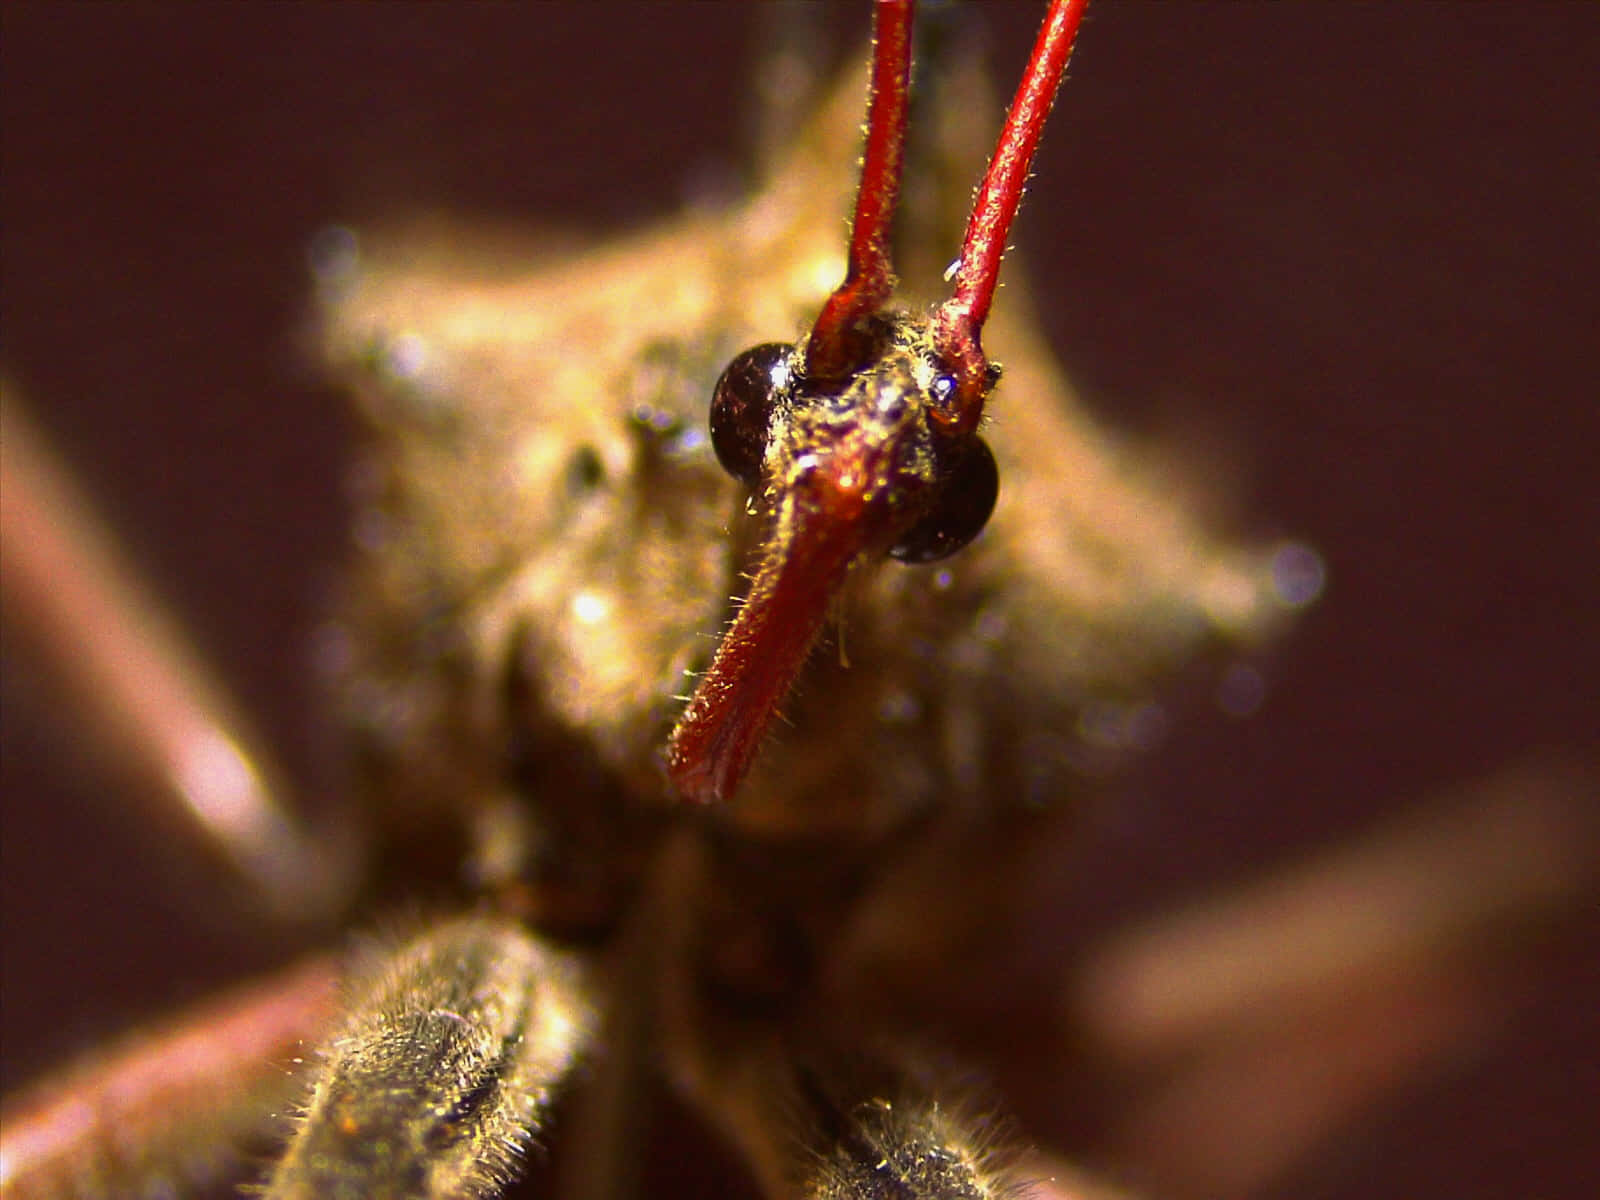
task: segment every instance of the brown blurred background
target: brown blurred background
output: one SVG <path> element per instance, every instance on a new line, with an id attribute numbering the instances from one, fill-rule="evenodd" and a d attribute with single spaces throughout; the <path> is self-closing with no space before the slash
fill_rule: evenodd
<path id="1" fill-rule="evenodd" d="M 1596 759 L 1597 356 L 1600 9 L 1585 5 L 1321 6 L 1103 4 L 1092 9 L 1018 235 L 1062 358 L 1110 425 L 1182 444 L 1216 470 L 1242 532 L 1307 539 L 1329 564 L 1328 592 L 1269 666 L 1267 703 L 1246 722 L 1197 703 L 1158 754 L 1117 780 L 1033 937 L 1038 958 L 1066 955 L 1090 935 L 1365 829 L 1413 799 L 1551 751 Z M 309 239 L 321 226 L 427 213 L 608 231 L 649 221 L 736 177 L 757 24 L 744 5 L 358 6 L 8 5 L 3 8 L 0 359 L 117 527 L 305 780 L 319 778 L 308 642 L 343 545 L 340 481 L 351 426 L 301 354 Z M 3 1076 L 7 1088 L 93 1039 L 278 960 L 284 951 L 220 929 L 159 861 L 163 851 L 119 811 L 23 650 L 8 641 L 4 683 Z M 1600 929 L 1591 902 L 1520 975 L 1504 1032 L 1391 1098 L 1267 1194 L 1288 1197 L 1582 1197 L 1600 1174 L 1591 1121 L 1600 1097 Z M 1013 78 L 1038 17 L 1033 5 L 994 9 L 997 73 Z M 1078 1098 L 1054 1132 L 1092 1144 L 1096 1126 Z M 827 17 L 840 46 L 866 23 L 852 5 Z"/>

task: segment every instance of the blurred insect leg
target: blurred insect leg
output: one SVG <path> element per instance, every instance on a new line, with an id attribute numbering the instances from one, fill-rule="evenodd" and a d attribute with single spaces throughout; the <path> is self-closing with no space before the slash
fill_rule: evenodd
<path id="1" fill-rule="evenodd" d="M 297 1129 L 265 1192 L 269 1200 L 471 1200 L 495 1196 L 519 1172 L 519 1161 L 539 1130 L 544 1110 L 589 1039 L 594 1023 L 586 986 L 576 961 L 546 948 L 516 923 L 476 916 L 438 925 L 372 962 L 346 988 L 343 1025 L 329 1039 Z"/>
<path id="2" fill-rule="evenodd" d="M 724 1041 L 736 1047 L 715 1077 L 715 1115 L 723 1133 L 738 1147 L 765 1195 L 813 1200 L 971 1200 L 1014 1195 L 1021 1178 L 1011 1173 L 1013 1147 L 1003 1139 L 1008 1122 L 976 1117 L 968 1106 L 942 1104 L 903 1075 L 854 1053 L 819 1052 L 811 1042 L 797 1054 L 789 1036 L 774 1029 L 762 1038 L 735 1028 Z"/>
<path id="3" fill-rule="evenodd" d="M 75 722 L 89 727 L 115 754 L 117 763 L 147 786 L 132 790 L 162 797 L 166 822 L 174 812 L 226 863 L 232 879 L 244 882 L 245 900 L 281 920 L 311 920 L 332 912 L 353 873 L 331 840 L 313 838 L 284 805 L 283 775 L 258 739 L 251 735 L 217 683 L 189 650 L 175 624 L 116 550 L 106 531 L 5 383 L 0 385 L 0 475 L 5 481 L 5 503 L 0 506 L 0 545 L 6 620 L 19 622 L 73 696 Z"/>
<path id="4" fill-rule="evenodd" d="M 885 1075 L 866 1089 L 849 1069 L 843 1075 L 852 1080 L 842 1088 L 820 1075 L 798 1076 L 796 1113 L 803 1113 L 811 1132 L 805 1137 L 798 1193 L 808 1200 L 987 1200 L 1025 1196 L 1035 1200 L 1130 1200 L 1129 1196 L 1057 1161 L 1022 1151 L 1009 1119 L 970 1101 L 952 1104 L 936 1098 L 918 1072 Z"/>
<path id="5" fill-rule="evenodd" d="M 995 1160 L 992 1149 L 974 1134 L 973 1123 L 931 1101 L 898 1099 L 876 1094 L 839 1107 L 815 1089 L 807 1089 L 811 1108 L 815 1111 L 820 1141 L 812 1146 L 803 1194 L 810 1200 L 976 1200 L 1008 1194 L 1011 1182 Z"/>
<path id="6" fill-rule="evenodd" d="M 1119 1164 L 1133 1164 L 1153 1193 L 1172 1198 L 1257 1195 L 1279 1189 L 1294 1168 L 1334 1134 L 1351 1126 L 1407 1081 L 1415 1081 L 1465 1049 L 1486 1045 L 1509 1010 L 1506 980 L 1480 980 L 1447 973 L 1374 982 L 1368 991 L 1353 982 L 1318 1003 L 1308 997 L 1273 1020 L 1203 1042 L 1179 1067 L 1143 1088 L 1108 1136 L 1109 1152 Z"/>
<path id="7" fill-rule="evenodd" d="M 939 1097 L 945 1089 L 922 1068 L 919 1053 L 901 1049 L 896 1023 L 852 993 L 831 991 L 815 972 L 817 946 L 832 946 L 839 922 L 858 914 L 844 864 L 837 877 L 816 876 L 805 918 L 794 924 L 764 898 L 715 834 L 702 838 L 685 828 L 663 848 L 649 895 L 651 912 L 663 914 L 657 945 L 662 977 L 662 1021 L 666 1031 L 664 1063 L 673 1081 L 705 1111 L 740 1153 L 766 1195 L 818 1200 L 958 1200 L 1031 1194 L 1020 1187 L 1031 1183 L 1039 1200 L 1107 1200 L 1111 1193 L 1090 1190 L 1073 1176 L 1038 1173 L 1041 1164 L 1016 1156 L 1008 1119 L 967 1098 L 953 1104 Z M 758 873 L 782 879 L 784 857 L 755 856 Z M 795 855 L 814 867 L 815 855 Z"/>
<path id="8" fill-rule="evenodd" d="M 10 1200 L 39 1198 L 191 1195 L 239 1177 L 247 1159 L 263 1153 L 277 1137 L 280 1115 L 301 1085 L 290 1064 L 298 1061 L 305 1044 L 320 1039 L 332 1014 L 337 972 L 332 960 L 321 956 L 212 1000 L 102 1056 L 47 1079 L 8 1101 L 0 1115 L 0 1192 Z"/>
<path id="9" fill-rule="evenodd" d="M 1264 1184 L 1373 1102 L 1490 1036 L 1510 1009 L 1507 988 L 1525 979 L 1513 964 L 1521 948 L 1548 942 L 1528 930 L 1553 926 L 1594 898 L 1600 861 L 1600 828 L 1591 809 L 1597 780 L 1591 763 L 1554 760 L 1520 767 L 1426 806 L 1397 825 L 1250 887 L 1117 937 L 1089 961 L 1077 983 L 1075 1023 L 1120 1072 L 1137 1067 L 1160 1080 L 1134 1101 L 1117 1141 L 1173 1194 L 1244 1194 Z"/>

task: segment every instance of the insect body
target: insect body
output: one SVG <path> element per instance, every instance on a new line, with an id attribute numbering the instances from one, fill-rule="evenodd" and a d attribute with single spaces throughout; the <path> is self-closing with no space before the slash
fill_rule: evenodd
<path id="1" fill-rule="evenodd" d="M 415 234 L 388 247 L 335 238 L 323 256 L 327 359 L 353 392 L 373 443 L 359 470 L 358 561 L 331 654 L 360 794 L 381 830 L 381 861 L 439 862 L 434 884 L 488 896 L 495 914 L 428 929 L 359 974 L 296 1139 L 269 1185 L 270 1196 L 492 1194 L 590 1034 L 628 1046 L 646 1030 L 665 1074 L 737 1145 L 769 1193 L 869 1194 L 876 1162 L 949 1160 L 949 1173 L 917 1185 L 938 1194 L 981 1194 L 987 1171 L 931 1090 L 917 1016 L 876 992 L 883 947 L 921 891 L 986 874 L 968 857 L 1038 807 L 1070 802 L 1083 752 L 1071 732 L 1090 705 L 1139 704 L 1164 670 L 1218 637 L 1262 637 L 1282 611 L 1264 555 L 1218 546 L 1119 461 L 1074 404 L 1014 289 L 984 331 L 1007 370 L 986 436 L 1003 483 L 988 529 L 958 557 L 906 567 L 857 566 L 862 549 L 933 560 L 982 523 L 916 502 L 881 535 L 828 550 L 803 520 L 783 551 L 815 587 L 758 723 L 781 703 L 788 726 L 770 739 L 745 733 L 729 767 L 682 733 L 672 741 L 679 787 L 713 806 L 686 812 L 662 775 L 661 750 L 681 711 L 684 680 L 705 669 L 770 514 L 721 468 L 705 430 L 718 375 L 747 347 L 803 335 L 838 280 L 861 86 L 855 78 L 830 98 L 744 208 L 687 220 L 529 271 L 518 254 L 475 235 Z M 903 316 L 873 312 L 848 326 L 898 390 L 946 388 Z M 825 615 L 839 632 L 782 700 Z M 986 457 L 966 450 L 986 510 Z M 957 132 L 932 157 L 973 156 Z M 812 451 L 803 440 L 779 454 L 794 468 Z M 796 357 L 790 375 L 830 369 Z"/>
<path id="2" fill-rule="evenodd" d="M 927 877 L 880 881 L 932 845 L 974 838 L 1073 793 L 1072 725 L 1088 703 L 1138 702 L 1159 672 L 1214 637 L 1263 635 L 1280 610 L 1263 556 L 1217 548 L 1146 487 L 1119 474 L 1027 327 L 1023 303 L 995 316 L 985 339 L 1007 355 L 1006 396 L 982 443 L 939 441 L 937 405 L 970 436 L 977 410 L 953 407 L 968 386 L 979 403 L 997 375 L 981 362 L 967 374 L 908 317 L 878 314 L 887 287 L 830 334 L 852 347 L 821 351 L 824 317 L 793 353 L 769 342 L 807 327 L 842 274 L 838 229 L 852 191 L 849 175 L 818 173 L 817 162 L 849 164 L 861 89 L 854 78 L 830 100 L 745 209 L 675 225 L 530 273 L 501 269 L 515 255 L 446 237 L 333 258 L 327 354 L 349 380 L 380 447 L 363 470 L 362 558 L 344 628 L 341 691 L 372 796 L 397 841 L 435 838 L 441 826 L 498 831 L 465 847 L 474 875 L 545 934 L 598 949 L 601 977 L 647 981 L 643 994 L 610 997 L 653 1030 L 667 1074 L 734 1140 L 772 1195 L 803 1185 L 811 1156 L 923 1155 L 863 1133 L 877 1103 L 930 1114 L 913 1021 L 874 1003 L 874 927 Z M 391 1127 L 395 1116 L 345 1082 L 322 1083 L 302 1138 Z M 722 649 L 681 722 L 683 681 L 703 670 L 758 540 L 768 544 Z M 328 1184 L 298 1147 L 280 1170 L 273 1195 L 308 1195 Z M 842 645 L 808 667 L 792 702 L 784 696 L 829 613 Z M 839 372 L 860 377 L 806 408 L 791 393 Z M 675 722 L 668 758 L 676 788 L 710 809 L 684 813 L 663 779 L 660 750 Z M 976 533 L 993 501 L 996 460 L 1004 491 L 990 528 L 960 557 L 943 556 Z M 456 1133 L 463 1143 L 516 1137 L 487 1119 Z M 920 1117 L 888 1128 L 909 1147 L 933 1135 Z M 860 559 L 887 552 L 926 565 L 878 569 Z M 741 408 L 763 406 L 759 432 L 734 428 Z M 921 494 L 953 478 L 957 510 Z M 781 703 L 789 725 L 766 744 L 764 726 Z M 957 1192 L 987 1186 L 971 1163 Z M 922 475 L 915 462 L 942 454 L 950 460 Z M 828 460 L 838 437 L 862 447 Z"/>

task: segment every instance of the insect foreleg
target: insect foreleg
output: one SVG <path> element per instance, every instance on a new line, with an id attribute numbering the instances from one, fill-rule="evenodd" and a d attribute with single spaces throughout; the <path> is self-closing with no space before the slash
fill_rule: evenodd
<path id="1" fill-rule="evenodd" d="M 6 504 L 0 512 L 0 545 L 7 567 L 0 585 L 6 620 L 32 637 L 46 671 L 61 689 L 62 705 L 102 748 L 103 770 L 120 784 L 111 793 L 124 805 L 148 804 L 151 822 L 179 834 L 223 868 L 217 880 L 230 886 L 229 896 L 250 919 L 302 925 L 330 917 L 344 902 L 356 874 L 349 837 L 331 829 L 313 830 L 289 802 L 288 774 L 256 734 L 149 585 L 119 551 L 107 527 L 6 381 L 0 380 L 4 435 L 0 443 L 0 473 L 6 480 Z"/>
<path id="2" fill-rule="evenodd" d="M 230 1178 L 252 1157 L 281 1135 L 276 1115 L 299 1087 L 290 1068 L 305 1043 L 318 1037 L 327 1026 L 334 999 L 336 968 L 330 957 L 317 956 L 188 1010 L 170 1022 L 130 1038 L 105 1053 L 37 1083 L 0 1107 L 0 1194 L 9 1200 L 195 1195 Z"/>
<path id="3" fill-rule="evenodd" d="M 354 1200 L 358 1198 L 436 1200 L 493 1196 L 514 1176 L 519 1158 L 538 1129 L 544 1109 L 587 1041 L 593 1024 L 585 985 L 575 962 L 546 948 L 516 924 L 476 916 L 436 927 L 377 961 L 350 985 L 345 1021 L 322 1052 L 324 1060 L 297 1132 L 267 1187 L 268 1200 Z"/>

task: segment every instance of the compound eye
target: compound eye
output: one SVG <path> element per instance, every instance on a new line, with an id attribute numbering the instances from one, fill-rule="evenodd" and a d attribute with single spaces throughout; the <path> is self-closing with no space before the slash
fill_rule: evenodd
<path id="1" fill-rule="evenodd" d="M 981 438 L 973 437 L 954 444 L 941 464 L 939 490 L 930 509 L 889 552 L 890 556 L 909 564 L 934 562 L 960 550 L 981 532 L 993 510 L 998 494 L 998 470 L 992 453 Z"/>
<path id="2" fill-rule="evenodd" d="M 742 352 L 731 361 L 716 384 L 710 410 L 709 430 L 713 448 L 724 469 L 747 486 L 755 489 L 760 483 L 776 396 L 788 384 L 793 345 L 767 342 Z"/>

